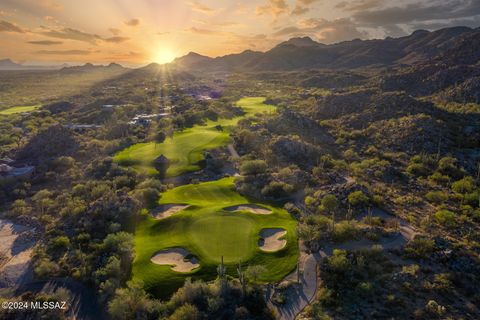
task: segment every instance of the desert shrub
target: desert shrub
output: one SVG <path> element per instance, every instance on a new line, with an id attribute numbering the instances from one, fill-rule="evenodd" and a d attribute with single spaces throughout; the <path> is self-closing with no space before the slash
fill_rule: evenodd
<path id="1" fill-rule="evenodd" d="M 452 185 L 452 191 L 462 194 L 468 193 L 473 191 L 475 187 L 475 182 L 473 178 L 469 176 L 454 182 Z"/>
<path id="2" fill-rule="evenodd" d="M 34 268 L 34 272 L 37 277 L 41 279 L 46 278 L 57 275 L 60 269 L 60 267 L 54 262 L 46 258 L 43 258 L 37 262 L 35 267 Z"/>
<path id="3" fill-rule="evenodd" d="M 428 180 L 437 184 L 444 185 L 445 185 L 449 182 L 451 178 L 447 175 L 443 175 L 443 174 L 437 171 L 438 172 L 434 172 L 433 174 L 428 177 Z"/>
<path id="4" fill-rule="evenodd" d="M 333 237 L 335 241 L 345 241 L 355 239 L 357 236 L 359 231 L 357 225 L 355 221 L 341 221 L 335 225 L 335 229 L 334 232 Z"/>
<path id="5" fill-rule="evenodd" d="M 476 191 L 474 192 L 473 192 L 465 194 L 464 198 L 464 202 L 467 204 L 472 206 L 473 207 L 479 207 L 480 205 L 480 191 Z"/>
<path id="6" fill-rule="evenodd" d="M 457 177 L 461 176 L 462 172 L 458 167 L 457 164 L 457 159 L 456 159 L 452 157 L 448 156 L 440 159 L 438 163 L 438 169 L 441 173 L 451 177 Z"/>
<path id="7" fill-rule="evenodd" d="M 448 197 L 444 192 L 440 191 L 431 191 L 426 194 L 427 201 L 428 200 L 431 202 L 439 204 L 440 203 L 445 202 L 448 198 Z"/>
<path id="8" fill-rule="evenodd" d="M 350 162 L 354 161 L 358 159 L 358 154 L 352 149 L 347 149 L 343 154 L 344 158 L 348 161 Z"/>
<path id="9" fill-rule="evenodd" d="M 435 245 L 433 240 L 425 238 L 416 238 L 408 242 L 404 248 L 404 254 L 408 257 L 421 259 L 422 258 L 426 258 L 434 251 Z"/>
<path id="10" fill-rule="evenodd" d="M 330 212 L 335 211 L 338 206 L 338 201 L 335 195 L 329 195 L 331 194 L 327 195 L 326 195 L 322 198 L 321 203 L 322 210 L 326 210 L 324 211 Z"/>
<path id="11" fill-rule="evenodd" d="M 243 175 L 254 175 L 258 174 L 265 173 L 267 169 L 267 165 L 265 161 L 263 160 L 249 160 L 244 162 L 243 162 L 241 166 L 240 167 L 240 173 Z"/>
<path id="12" fill-rule="evenodd" d="M 70 245 L 70 241 L 68 237 L 64 236 L 59 236 L 55 238 L 53 238 L 50 242 L 49 247 L 55 250 L 67 249 Z"/>
<path id="13" fill-rule="evenodd" d="M 368 196 L 367 196 L 361 191 L 353 191 L 355 192 L 351 192 L 348 196 L 348 202 L 353 206 L 363 206 L 368 204 L 369 200 Z"/>
<path id="14" fill-rule="evenodd" d="M 305 218 L 305 223 L 309 225 L 315 226 L 316 229 L 321 232 L 325 232 L 329 230 L 332 224 L 332 220 L 329 218 L 323 215 L 310 215 Z"/>
<path id="15" fill-rule="evenodd" d="M 276 198 L 281 198 L 289 196 L 294 190 L 293 186 L 289 184 L 282 182 L 275 181 L 271 181 L 270 183 L 263 188 L 262 188 L 261 192 L 263 196 L 267 197 Z"/>
<path id="16" fill-rule="evenodd" d="M 426 176 L 429 174 L 429 170 L 426 166 L 421 163 L 412 163 L 407 166 L 406 171 L 408 173 L 415 176 Z"/>
<path id="17" fill-rule="evenodd" d="M 455 215 L 453 212 L 443 209 L 445 210 L 440 210 L 435 213 L 434 216 L 435 220 L 440 224 L 444 226 L 451 226 L 455 225 L 456 216 Z"/>

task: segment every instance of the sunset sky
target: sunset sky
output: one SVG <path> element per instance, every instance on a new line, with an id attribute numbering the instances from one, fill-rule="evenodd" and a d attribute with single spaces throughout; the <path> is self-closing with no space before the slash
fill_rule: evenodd
<path id="1" fill-rule="evenodd" d="M 154 61 L 163 63 L 192 51 L 211 56 L 240 52 L 247 49 L 263 51 L 286 39 L 296 36 L 307 36 L 324 43 L 331 43 L 358 38 L 364 39 L 406 35 L 416 29 L 435 29 L 456 25 L 475 27 L 480 26 L 480 1 L 476 0 L 393 0 L 247 0 L 243 1 L 229 0 L 216 1 L 210 0 L 173 1 L 157 0 L 0 0 L 0 59 L 9 58 L 15 61 L 32 63 L 87 62 L 104 63 L 114 61 L 126 64 L 140 64 Z"/>

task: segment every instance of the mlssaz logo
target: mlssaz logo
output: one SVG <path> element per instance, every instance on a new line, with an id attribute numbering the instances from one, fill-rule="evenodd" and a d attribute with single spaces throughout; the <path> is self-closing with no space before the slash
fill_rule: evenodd
<path id="1" fill-rule="evenodd" d="M 50 301 L 46 301 L 42 302 L 38 301 L 32 301 L 30 304 L 30 308 L 33 309 L 37 310 L 54 309 L 58 309 L 65 310 L 67 309 L 66 302 L 64 301 L 60 302 Z"/>

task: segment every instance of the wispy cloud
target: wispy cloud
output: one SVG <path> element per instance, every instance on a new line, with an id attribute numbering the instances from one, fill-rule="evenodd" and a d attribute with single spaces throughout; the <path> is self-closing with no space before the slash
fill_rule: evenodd
<path id="1" fill-rule="evenodd" d="M 287 14 L 289 10 L 289 7 L 285 0 L 268 0 L 267 4 L 266 4 L 262 6 L 257 6 L 256 9 L 256 14 L 258 15 L 262 15 L 266 14 L 270 15 L 275 19 L 277 19 L 280 15 L 285 14 Z"/>
<path id="2" fill-rule="evenodd" d="M 343 1 L 339 3 L 335 6 L 335 7 L 344 11 L 348 11 L 352 12 L 359 11 L 369 10 L 380 7 L 385 1 L 381 0 L 356 0 L 354 1 L 349 1 L 351 2 Z"/>
<path id="3" fill-rule="evenodd" d="M 44 40 L 41 40 L 37 41 L 27 41 L 27 43 L 37 45 L 43 45 L 47 46 L 54 45 L 59 45 L 63 43 L 62 41 L 58 41 Z"/>
<path id="4" fill-rule="evenodd" d="M 342 19 L 331 20 L 321 19 L 310 19 L 302 20 L 295 26 L 289 26 L 281 29 L 273 33 L 273 37 L 298 36 L 311 36 L 325 43 L 329 43 L 353 39 L 354 38 L 364 38 L 368 36 L 364 31 L 360 31 L 352 20 L 347 18 Z"/>
<path id="5" fill-rule="evenodd" d="M 216 10 L 210 7 L 205 5 L 200 2 L 195 0 L 196 1 L 189 2 L 191 9 L 197 12 L 203 13 L 204 14 L 208 14 L 210 15 L 215 13 L 216 11 Z"/>
<path id="6" fill-rule="evenodd" d="M 102 41 L 109 43 L 121 43 L 126 41 L 131 38 L 121 36 L 103 37 L 96 34 L 87 33 L 76 29 L 71 28 L 53 29 L 48 29 L 44 27 L 44 31 L 35 32 L 48 37 L 68 40 L 72 40 L 84 42 L 94 45 L 98 45 Z"/>
<path id="7" fill-rule="evenodd" d="M 320 0 L 297 0 L 297 2 L 301 4 L 306 6 L 310 5 L 315 2 L 317 2 Z"/>
<path id="8" fill-rule="evenodd" d="M 124 21 L 124 24 L 131 27 L 135 27 L 139 25 L 140 25 L 140 19 L 136 18 L 132 18 L 134 19 L 129 19 L 131 20 Z"/>
<path id="9" fill-rule="evenodd" d="M 119 35 L 121 32 L 121 30 L 117 28 L 109 28 L 108 31 L 112 33 L 115 36 Z"/>
<path id="10" fill-rule="evenodd" d="M 212 21 L 212 19 L 208 20 L 198 19 L 191 21 L 193 22 L 204 25 L 214 26 L 225 27 L 230 27 L 243 26 L 242 24 L 234 21 Z"/>
<path id="11" fill-rule="evenodd" d="M 49 55 L 87 55 L 92 53 L 92 51 L 88 50 L 40 50 L 35 52 L 36 54 Z"/>
<path id="12" fill-rule="evenodd" d="M 205 35 L 219 34 L 223 33 L 217 30 L 215 30 L 207 29 L 203 28 L 192 27 L 186 30 L 186 31 L 190 33 Z"/>
<path id="13" fill-rule="evenodd" d="M 1 20 L 0 23 L 0 32 L 12 32 L 21 33 L 25 33 L 25 31 L 21 28 L 15 24 L 4 20 Z"/>
<path id="14" fill-rule="evenodd" d="M 299 5 L 296 5 L 294 9 L 293 9 L 291 13 L 294 15 L 302 15 L 306 13 L 311 10 L 307 7 L 303 7 Z"/>
<path id="15" fill-rule="evenodd" d="M 111 43 L 121 43 L 126 41 L 130 39 L 131 38 L 119 36 L 113 36 L 115 37 L 103 38 L 104 41 Z"/>
<path id="16" fill-rule="evenodd" d="M 96 45 L 98 40 L 101 40 L 101 37 L 95 34 L 92 34 L 71 28 L 63 28 L 59 30 L 53 30 L 41 31 L 37 33 L 39 34 L 50 37 L 62 39 L 74 40 L 84 42 L 91 44 Z"/>

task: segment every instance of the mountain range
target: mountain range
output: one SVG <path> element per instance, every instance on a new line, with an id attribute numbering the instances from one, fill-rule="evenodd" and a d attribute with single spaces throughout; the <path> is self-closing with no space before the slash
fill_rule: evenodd
<path id="1" fill-rule="evenodd" d="M 472 48 L 464 43 L 478 43 L 480 38 L 480 28 L 474 29 L 466 27 L 453 27 L 434 31 L 418 30 L 405 37 L 368 40 L 357 39 L 328 45 L 317 42 L 308 37 L 290 39 L 265 52 L 259 52 L 248 50 L 241 53 L 212 58 L 192 52 L 173 61 L 174 65 L 192 70 L 207 70 L 218 71 L 222 70 L 239 71 L 282 71 L 317 68 L 342 69 L 347 69 L 365 67 L 377 67 L 411 65 L 453 55 L 457 56 L 456 50 L 462 47 L 471 51 L 470 55 L 474 55 L 478 48 Z"/>
<path id="2" fill-rule="evenodd" d="M 6 59 L 0 59 L 0 70 L 50 70 L 57 69 L 68 66 L 69 65 L 65 64 L 58 66 L 52 66 L 30 65 L 26 65 L 17 63 L 8 58 Z"/>
<path id="3" fill-rule="evenodd" d="M 328 45 L 315 41 L 308 37 L 302 37 L 292 38 L 279 44 L 265 52 L 247 50 L 240 53 L 227 55 L 214 58 L 191 52 L 184 56 L 177 58 L 168 65 L 192 71 L 282 71 L 316 69 L 348 69 L 370 67 L 383 67 L 416 65 L 436 61 L 450 62 L 457 64 L 466 59 L 469 65 L 477 62 L 480 57 L 480 28 L 452 27 L 434 31 L 418 30 L 407 36 L 396 38 L 388 37 L 384 39 L 364 40 L 356 39 Z M 29 66 L 16 63 L 9 59 L 0 60 L 0 70 L 55 69 L 61 69 L 64 65 L 55 67 Z M 88 62 L 87 64 L 63 69 L 77 70 L 97 68 Z M 111 64 L 107 67 L 122 67 L 117 64 Z M 151 67 L 158 64 L 152 64 L 146 67 Z"/>

